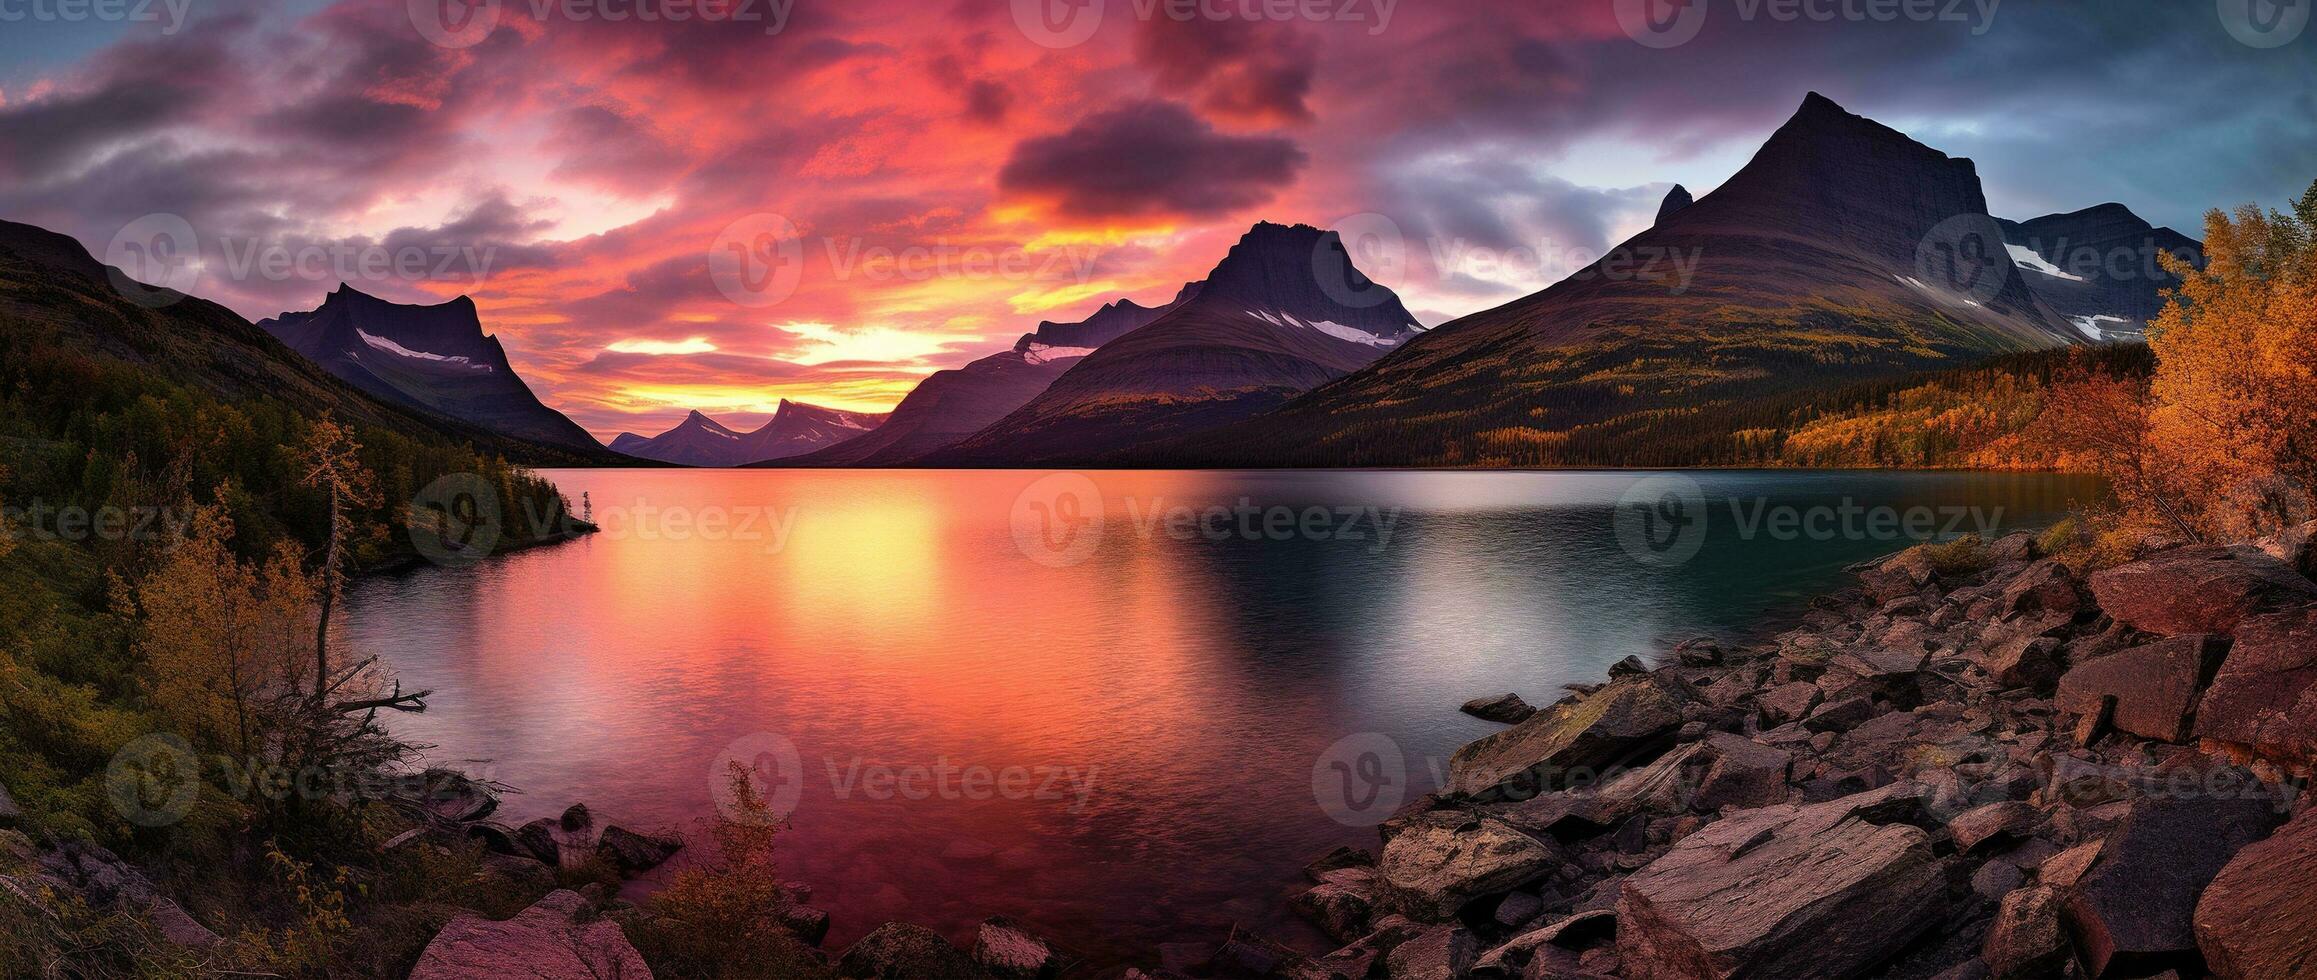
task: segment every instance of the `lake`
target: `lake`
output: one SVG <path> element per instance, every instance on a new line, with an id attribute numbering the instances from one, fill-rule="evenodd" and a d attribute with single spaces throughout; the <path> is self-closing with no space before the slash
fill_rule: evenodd
<path id="1" fill-rule="evenodd" d="M 585 801 L 603 821 L 694 830 L 714 810 L 727 760 L 741 759 L 789 821 L 782 867 L 833 914 L 832 951 L 886 920 L 918 921 L 967 945 L 980 918 L 1008 913 L 1093 961 L 1149 958 L 1158 942 L 1216 939 L 1234 921 L 1317 947 L 1283 902 L 1304 863 L 1334 844 L 1375 845 L 1373 827 L 1402 799 L 1431 789 L 1456 746 L 1497 728 L 1456 711 L 1467 698 L 1516 690 L 1540 706 L 1627 655 L 1657 656 L 1689 636 L 1742 636 L 1841 583 L 1844 566 L 1906 546 L 1912 536 L 2046 524 L 2098 491 L 2090 479 L 2010 474 L 1748 471 L 1686 473 L 806 471 L 548 470 L 576 505 L 586 492 L 603 534 L 487 561 L 366 579 L 348 596 L 345 640 L 434 695 L 427 713 L 393 720 L 430 757 L 516 786 L 500 814 L 515 823 Z"/>

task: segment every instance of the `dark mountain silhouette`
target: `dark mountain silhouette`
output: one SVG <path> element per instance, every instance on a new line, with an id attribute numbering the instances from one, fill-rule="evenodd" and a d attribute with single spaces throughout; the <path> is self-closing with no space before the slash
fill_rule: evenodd
<path id="1" fill-rule="evenodd" d="M 498 339 L 483 332 L 474 302 L 465 296 L 432 306 L 390 303 L 342 284 L 314 311 L 285 313 L 257 325 L 336 376 L 372 395 L 518 439 L 582 451 L 601 450 L 595 439 L 568 418 L 542 404 L 512 368 Z"/>
<path id="2" fill-rule="evenodd" d="M 1001 465 L 1089 460 L 1143 441 L 1243 419 L 1360 367 L 1418 335 L 1420 328 L 1390 289 L 1371 281 L 1354 266 L 1335 232 L 1262 222 L 1251 229 L 1210 273 L 1159 317 L 1093 350 L 1019 410 L 928 461 L 954 464 Z"/>
<path id="3" fill-rule="evenodd" d="M 782 399 L 771 419 L 754 431 L 742 432 L 726 426 L 695 410 L 675 427 L 650 438 L 623 432 L 611 443 L 611 449 L 635 457 L 689 466 L 730 467 L 798 456 L 822 450 L 878 429 L 887 415 L 843 411 Z"/>
<path id="4" fill-rule="evenodd" d="M 2178 287 L 2178 278 L 2162 270 L 2155 256 L 2161 251 L 2202 266 L 2202 244 L 2168 227 L 2155 227 L 2119 203 L 2107 203 L 2072 212 L 2047 215 L 2022 222 L 2001 221 L 2005 237 L 2026 281 L 2048 304 L 2091 338 L 2103 340 L 2135 340 L 2143 337 L 2146 323 L 2163 308 L 2162 290 Z"/>
<path id="5" fill-rule="evenodd" d="M 578 446 L 530 440 L 464 419 L 421 409 L 400 398 L 385 398 L 340 379 L 233 312 L 208 300 L 138 284 L 123 271 L 101 264 L 73 238 L 30 225 L 0 220 L 0 327 L 13 341 L 71 350 L 81 357 L 125 362 L 162 379 L 232 401 L 275 402 L 302 415 L 380 426 L 430 445 L 461 443 L 523 463 L 545 465 L 601 463 L 616 459 L 590 440 Z"/>
<path id="6" fill-rule="evenodd" d="M 1675 184 L 1661 204 L 1653 223 L 1662 225 L 1669 216 L 1693 203 L 1693 198 L 1683 185 Z"/>
<path id="7" fill-rule="evenodd" d="M 1780 392 L 1961 365 L 1987 357 L 2077 343 L 2082 337 L 2034 293 L 2013 266 L 1970 161 L 1947 156 L 1813 93 L 1743 169 L 1715 191 L 1670 214 L 1593 265 L 1536 294 L 1438 327 L 1356 373 L 1326 385 L 1257 420 L 1109 457 L 1121 465 L 1571 465 L 1600 460 L 1568 452 L 1573 434 L 1626 447 L 1620 462 L 1649 463 L 1651 432 Z M 1685 462 L 1670 450 L 1662 463 Z"/>

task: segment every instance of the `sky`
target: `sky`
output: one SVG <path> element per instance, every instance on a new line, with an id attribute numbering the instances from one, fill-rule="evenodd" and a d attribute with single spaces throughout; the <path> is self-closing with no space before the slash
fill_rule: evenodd
<path id="1" fill-rule="evenodd" d="M 923 376 L 1005 348 L 1042 319 L 1077 320 L 1118 296 L 1156 305 L 1207 270 L 1255 220 L 1312 223 L 1400 249 L 1354 248 L 1355 259 L 1431 326 L 1541 289 L 1645 226 L 1674 182 L 1702 195 L 1730 175 L 1811 90 L 1976 164 L 1995 214 L 2021 218 L 2113 201 L 2195 236 L 2209 207 L 2284 203 L 2317 178 L 2317 30 L 2305 30 L 2310 3 L 1985 0 L 132 0 L 0 0 L 0 216 L 66 232 L 118 265 L 161 230 L 188 245 L 167 282 L 256 319 L 315 306 L 338 282 L 404 303 L 470 295 L 536 392 L 599 436 L 664 430 L 695 408 L 747 429 L 787 398 L 861 411 L 890 408 Z"/>

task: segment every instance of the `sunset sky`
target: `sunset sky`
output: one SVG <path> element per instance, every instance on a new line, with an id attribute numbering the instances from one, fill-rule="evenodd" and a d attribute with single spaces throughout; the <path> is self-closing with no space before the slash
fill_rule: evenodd
<path id="1" fill-rule="evenodd" d="M 2193 235 L 2207 206 L 2283 202 L 2317 177 L 2317 30 L 2272 47 L 2208 2 L 1891 4 L 1959 19 L 1843 20 L 1871 0 L 1804 2 L 1833 21 L 1774 17 L 1780 4 L 1707 0 L 1695 39 L 1663 48 L 1639 42 L 1621 24 L 1617 0 L 1203 0 L 1087 0 L 1041 12 L 1038 0 L 510 0 L 444 15 L 441 1 L 153 2 L 142 22 L 19 20 L 0 26 L 0 215 L 72 233 L 101 257 L 123 229 L 153 213 L 183 216 L 201 243 L 197 293 L 254 319 L 312 307 L 339 281 L 402 302 L 470 294 L 540 396 L 597 434 L 660 431 L 694 408 L 752 427 L 783 397 L 860 410 L 890 407 L 923 375 L 1005 347 L 1042 318 L 1076 319 L 1118 295 L 1156 304 L 1205 271 L 1254 220 L 1397 227 L 1409 242 L 1403 266 L 1370 269 L 1430 325 L 1539 289 L 1645 225 L 1672 182 L 1702 193 L 1726 178 L 1811 89 L 1978 164 L 1995 212 L 2021 218 L 2113 200 Z M 795 279 L 735 299 L 710 268 L 718 241 L 793 225 Z M 410 275 L 339 259 L 415 249 L 430 260 Z M 303 268 L 270 273 L 261 255 L 304 256 Z"/>

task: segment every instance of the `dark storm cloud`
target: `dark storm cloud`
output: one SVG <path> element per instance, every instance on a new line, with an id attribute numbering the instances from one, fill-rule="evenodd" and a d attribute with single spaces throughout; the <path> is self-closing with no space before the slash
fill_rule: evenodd
<path id="1" fill-rule="evenodd" d="M 1019 144 L 998 177 L 1004 191 L 1048 200 L 1064 215 L 1092 219 L 1157 215 L 1214 216 L 1269 201 L 1307 163 L 1306 155 L 1287 138 L 1224 135 L 1180 104 L 1146 100 L 1093 115 L 1060 135 L 1030 139 Z"/>
<path id="2" fill-rule="evenodd" d="M 1134 53 L 1138 64 L 1149 71 L 1161 93 L 1194 101 L 1198 108 L 1217 117 L 1258 122 L 1298 122 L 1313 117 L 1307 103 L 1317 62 L 1317 39 L 1282 25 L 1197 18 L 1182 20 L 1161 16 L 1142 21 L 1135 34 Z"/>

